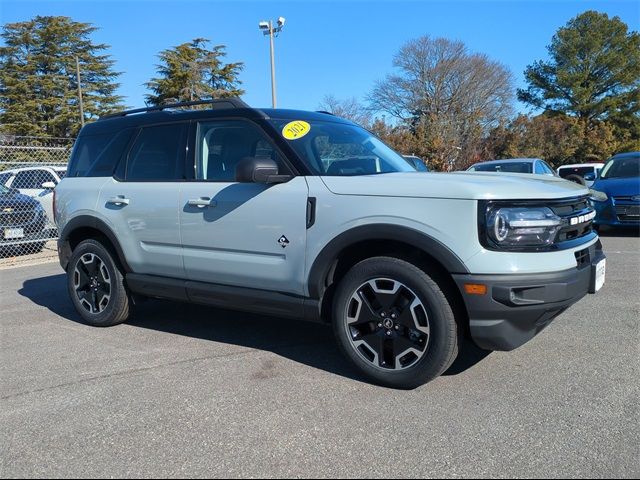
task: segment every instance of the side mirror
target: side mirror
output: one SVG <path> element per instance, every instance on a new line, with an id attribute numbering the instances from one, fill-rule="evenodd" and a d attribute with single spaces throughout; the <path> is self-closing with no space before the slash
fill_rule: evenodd
<path id="1" fill-rule="evenodd" d="M 585 181 L 593 181 L 597 178 L 596 177 L 595 173 L 591 172 L 592 173 L 586 173 L 583 178 L 584 178 Z"/>
<path id="2" fill-rule="evenodd" d="M 235 181 L 242 183 L 282 183 L 291 179 L 291 175 L 279 175 L 279 171 L 277 163 L 271 159 L 265 158 L 245 157 L 237 164 L 235 174 Z"/>
<path id="3" fill-rule="evenodd" d="M 55 189 L 56 185 L 54 182 L 50 181 L 42 184 L 42 188 L 45 189 L 51 190 Z"/>

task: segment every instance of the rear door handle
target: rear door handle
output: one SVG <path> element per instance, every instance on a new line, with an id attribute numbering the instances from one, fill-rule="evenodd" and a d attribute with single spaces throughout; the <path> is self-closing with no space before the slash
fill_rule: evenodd
<path id="1" fill-rule="evenodd" d="M 126 199 L 123 195 L 118 195 L 118 196 L 108 199 L 106 203 L 108 204 L 119 205 L 129 205 L 130 201 L 127 197 Z"/>
<path id="2" fill-rule="evenodd" d="M 201 197 L 198 199 L 192 199 L 188 200 L 187 204 L 188 206 L 192 206 L 200 208 L 204 208 L 208 207 L 212 208 L 216 206 L 217 202 L 208 197 Z"/>

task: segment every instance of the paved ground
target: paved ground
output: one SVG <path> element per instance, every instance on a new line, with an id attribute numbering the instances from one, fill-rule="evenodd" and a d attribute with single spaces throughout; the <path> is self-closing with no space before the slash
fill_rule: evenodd
<path id="1" fill-rule="evenodd" d="M 1 396 L 0 413 L 0 476 L 138 477 L 143 476 L 308 476 L 403 477 L 407 476 L 578 477 L 640 477 L 639 424 L 639 346 L 640 240 L 636 237 L 607 236 L 603 241 L 609 258 L 607 283 L 600 295 L 587 297 L 556 320 L 544 333 L 517 351 L 484 356 L 472 351 L 445 376 L 415 391 L 403 392 L 375 387 L 361 381 L 339 356 L 328 328 L 160 301 L 144 303 L 131 323 L 106 330 L 81 325 L 67 298 L 62 271 L 54 264 L 0 271 Z"/>
<path id="2" fill-rule="evenodd" d="M 32 254 L 29 254 L 29 244 L 25 245 L 24 249 L 27 252 L 19 255 L 13 255 L 1 252 L 0 253 L 0 271 L 2 270 L 11 269 L 17 266 L 27 266 L 43 264 L 44 263 L 57 262 L 57 242 L 52 240 L 47 242 L 41 252 Z"/>

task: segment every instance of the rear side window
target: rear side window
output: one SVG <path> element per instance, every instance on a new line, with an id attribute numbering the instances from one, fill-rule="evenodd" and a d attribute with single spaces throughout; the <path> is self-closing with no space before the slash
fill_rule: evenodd
<path id="1" fill-rule="evenodd" d="M 125 177 L 126 181 L 164 181 L 184 179 L 185 143 L 187 124 L 183 123 L 146 127 L 142 129 L 136 139 L 129 153 Z"/>
<path id="2" fill-rule="evenodd" d="M 71 177 L 92 177 L 109 176 L 113 175 L 114 171 L 126 148 L 133 132 L 130 128 L 114 134 L 85 135 L 80 137 L 75 146 L 66 176 Z"/>

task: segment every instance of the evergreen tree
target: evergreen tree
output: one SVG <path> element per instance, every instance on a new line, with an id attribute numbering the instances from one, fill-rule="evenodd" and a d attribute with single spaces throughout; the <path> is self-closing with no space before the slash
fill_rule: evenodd
<path id="1" fill-rule="evenodd" d="M 147 103 L 154 105 L 177 102 L 185 102 L 239 96 L 245 92 L 239 88 L 241 81 L 237 78 L 243 67 L 242 62 L 224 64 L 222 60 L 226 55 L 225 45 L 218 45 L 208 49 L 209 39 L 198 38 L 191 41 L 163 51 L 159 55 L 161 64 L 157 66 L 158 77 L 153 78 L 145 85 L 154 93 L 145 96 Z"/>
<path id="2" fill-rule="evenodd" d="M 114 60 L 104 53 L 108 45 L 92 43 L 90 36 L 97 29 L 90 24 L 77 22 L 62 16 L 37 16 L 32 20 L 4 25 L 1 34 L 5 44 L 0 49 L 0 131 L 9 134 L 60 137 L 72 137 L 77 135 L 81 123 L 79 107 L 75 56 L 79 59 L 85 122 L 120 108 L 122 98 L 114 93 L 120 84 L 115 82 L 120 73 L 113 71 Z"/>
<path id="3" fill-rule="evenodd" d="M 588 10 L 574 18 L 556 32 L 548 49 L 550 61 L 538 61 L 528 67 L 525 72 L 528 88 L 518 90 L 518 99 L 530 105 L 546 111 L 567 114 L 579 118 L 585 130 L 599 121 L 606 119 L 637 128 L 640 105 L 640 35 L 636 32 L 628 32 L 628 26 L 618 17 L 609 18 L 606 14 Z"/>

